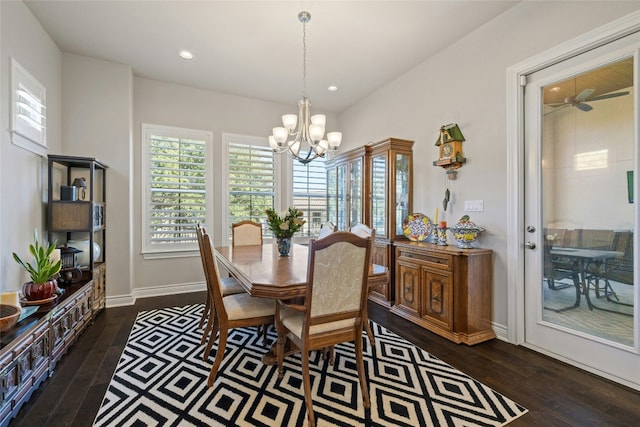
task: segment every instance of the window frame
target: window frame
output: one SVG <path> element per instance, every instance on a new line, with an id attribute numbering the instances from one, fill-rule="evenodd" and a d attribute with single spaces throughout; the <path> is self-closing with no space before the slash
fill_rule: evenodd
<path id="1" fill-rule="evenodd" d="M 141 123 L 141 130 L 141 214 L 141 252 L 145 259 L 168 258 L 177 257 L 196 256 L 200 253 L 197 241 L 189 243 L 155 244 L 151 242 L 148 232 L 150 225 L 150 219 L 147 213 L 151 208 L 151 185 L 149 164 L 151 153 L 149 141 L 152 134 L 184 139 L 192 139 L 204 141 L 205 145 L 204 159 L 205 179 L 205 220 L 204 225 L 214 226 L 213 203 L 214 175 L 213 152 L 213 132 L 209 131 L 145 123 Z"/>
<path id="2" fill-rule="evenodd" d="M 12 57 L 11 60 L 11 92 L 10 96 L 11 102 L 10 106 L 11 128 L 9 131 L 11 135 L 11 140 L 13 144 L 22 148 L 30 151 L 42 157 L 46 155 L 48 151 L 46 129 L 47 122 L 46 117 L 46 88 Z M 25 111 L 31 110 L 32 114 L 40 116 L 40 121 L 36 121 L 21 112 L 21 110 L 17 105 L 21 102 L 25 106 Z M 21 86 L 26 94 L 22 96 L 18 93 Z M 20 102 L 21 99 L 25 99 L 26 101 Z M 27 122 L 33 122 L 32 126 Z M 32 105 L 25 105 L 26 102 Z M 42 129 L 35 129 L 39 127 Z"/>

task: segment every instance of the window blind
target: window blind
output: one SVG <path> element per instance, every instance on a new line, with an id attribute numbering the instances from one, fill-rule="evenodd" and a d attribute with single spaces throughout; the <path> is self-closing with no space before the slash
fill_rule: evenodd
<path id="1" fill-rule="evenodd" d="M 297 161 L 293 161 L 293 202 L 295 207 L 303 212 L 306 223 L 303 228 L 299 231 L 299 235 L 306 236 L 314 236 L 318 235 L 321 225 L 327 221 L 327 183 L 326 160 L 322 157 L 318 157 L 311 162 L 305 165 Z M 300 155 L 307 155 L 303 153 Z"/>
<path id="2" fill-rule="evenodd" d="M 264 146 L 232 142 L 228 143 L 228 180 L 229 202 L 228 223 L 232 224 L 242 220 L 251 220 L 265 224 L 266 220 L 265 209 L 274 207 L 275 191 L 275 175 L 274 154 L 268 146 Z M 263 225 L 263 233 L 269 235 L 268 227 Z M 228 229 L 229 237 L 231 232 Z"/>
<path id="3" fill-rule="evenodd" d="M 204 224 L 206 215 L 206 141 L 193 139 L 155 135 L 150 135 L 148 142 L 149 146 L 149 186 L 150 194 L 148 230 L 148 240 L 152 245 L 173 244 L 173 245 L 197 243 L 195 231 L 196 223 Z"/>

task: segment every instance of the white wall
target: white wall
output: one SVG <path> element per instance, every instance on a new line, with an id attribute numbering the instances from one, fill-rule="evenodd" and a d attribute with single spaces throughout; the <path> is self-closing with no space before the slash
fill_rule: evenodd
<path id="1" fill-rule="evenodd" d="M 133 168 L 131 131 L 132 127 L 132 96 L 133 74 L 130 66 L 66 53 L 63 56 L 63 154 L 87 157 L 94 157 L 107 164 L 106 218 L 105 222 L 107 227 L 105 250 L 107 265 L 107 299 L 121 298 L 124 303 L 131 302 L 133 268 L 131 259 L 132 223 L 132 202 Z"/>
<path id="2" fill-rule="evenodd" d="M 484 212 L 470 212 L 471 219 L 487 229 L 478 240 L 479 246 L 494 249 L 493 304 L 493 321 L 496 326 L 507 327 L 507 275 L 506 271 L 507 171 L 506 106 L 506 68 L 514 64 L 640 8 L 640 2 L 522 2 L 453 45 L 403 75 L 339 115 L 339 124 L 348 147 L 383 139 L 390 136 L 414 140 L 414 210 L 432 217 L 439 206 L 441 214 L 445 187 L 445 179 L 443 170 L 431 165 L 438 157 L 434 143 L 441 125 L 453 122 L 458 123 L 466 139 L 463 148 L 467 163 L 459 170 L 458 179 L 449 183 L 452 197 L 444 219 L 455 223 L 464 213 L 464 200 L 484 200 Z M 371 62 L 393 59 L 377 58 Z"/>
<path id="3" fill-rule="evenodd" d="M 282 114 L 297 112 L 297 99 L 293 99 L 290 104 L 284 105 L 208 91 L 154 80 L 136 77 L 134 81 L 134 126 L 133 130 L 134 152 L 134 178 L 133 253 L 135 269 L 134 291 L 139 295 L 167 292 L 175 292 L 181 288 L 187 290 L 204 281 L 200 259 L 198 255 L 187 258 L 170 258 L 145 260 L 141 254 L 141 180 L 140 173 L 142 169 L 141 162 L 140 141 L 141 123 L 148 123 L 210 131 L 213 132 L 214 144 L 214 215 L 213 231 L 216 245 L 222 242 L 220 237 L 227 234 L 223 232 L 220 219 L 224 214 L 221 201 L 227 196 L 227 190 L 222 188 L 221 182 L 222 158 L 222 134 L 227 133 L 263 137 L 267 138 L 273 127 L 280 124 Z M 327 114 L 327 123 L 336 123 L 335 115 Z"/>
<path id="4" fill-rule="evenodd" d="M 8 130 L 11 122 L 9 115 L 10 64 L 12 56 L 36 79 L 46 88 L 47 123 L 47 133 L 46 138 L 50 153 L 61 152 L 61 53 L 48 35 L 22 2 L 12 2 L 1 1 L 0 9 L 0 120 L 0 291 L 20 290 L 24 282 L 28 281 L 28 276 L 11 257 L 13 251 L 29 259 L 28 246 L 33 240 L 33 230 L 37 227 L 42 238 L 46 238 L 44 205 L 47 193 L 47 176 L 46 159 L 24 149 L 12 144 Z"/>

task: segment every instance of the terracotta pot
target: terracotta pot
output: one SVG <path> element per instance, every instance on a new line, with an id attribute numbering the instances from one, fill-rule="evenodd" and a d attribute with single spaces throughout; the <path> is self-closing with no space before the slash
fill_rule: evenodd
<path id="1" fill-rule="evenodd" d="M 54 279 L 44 283 L 36 284 L 32 282 L 28 282 L 24 284 L 22 290 L 23 294 L 27 300 L 32 301 L 39 301 L 48 299 L 56 295 L 58 289 L 57 285 L 57 281 Z"/>

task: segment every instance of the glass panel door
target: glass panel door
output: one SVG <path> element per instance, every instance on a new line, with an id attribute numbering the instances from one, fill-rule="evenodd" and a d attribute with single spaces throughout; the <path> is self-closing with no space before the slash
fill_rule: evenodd
<path id="1" fill-rule="evenodd" d="M 336 213 L 337 205 L 337 171 L 335 167 L 332 167 L 327 170 L 327 220 L 333 224 L 337 224 L 337 211 Z"/>
<path id="2" fill-rule="evenodd" d="M 640 384 L 638 344 L 638 297 L 634 277 L 637 211 L 635 207 L 635 190 L 638 112 L 635 105 L 637 93 L 634 62 L 640 42 L 640 34 L 634 34 L 529 75 L 525 91 L 525 136 L 524 159 L 525 171 L 524 200 L 525 342 L 531 347 L 622 383 Z"/>
<path id="3" fill-rule="evenodd" d="M 336 213 L 337 211 L 336 224 L 339 230 L 347 230 L 347 205 L 348 197 L 347 188 L 348 182 L 346 173 L 347 165 L 343 163 L 336 167 L 337 181 L 337 206 Z"/>
<path id="4" fill-rule="evenodd" d="M 634 155 L 633 56 L 562 80 L 550 82 L 542 87 L 543 104 L 541 162 L 542 166 L 542 206 L 544 283 L 542 319 L 551 323 L 600 338 L 629 346 L 634 345 L 633 312 L 634 289 L 633 246 L 634 208 L 628 197 L 632 182 L 627 180 L 627 174 L 633 175 Z"/>
<path id="5" fill-rule="evenodd" d="M 395 194 L 396 198 L 395 203 L 396 214 L 395 215 L 395 234 L 402 236 L 403 232 L 402 225 L 403 219 L 409 215 L 409 210 L 410 206 L 409 199 L 409 156 L 404 154 L 397 153 L 395 157 L 395 184 L 396 182 Z"/>
<path id="6" fill-rule="evenodd" d="M 350 188 L 350 206 L 349 227 L 350 227 L 362 222 L 362 212 L 363 206 L 362 193 L 363 171 L 361 158 L 349 162 L 350 168 L 350 180 L 349 184 Z"/>
<path id="7" fill-rule="evenodd" d="M 387 217 L 387 157 L 386 153 L 372 157 L 372 179 L 371 184 L 372 222 L 371 227 L 376 230 L 376 236 L 384 238 L 389 237 L 386 229 Z"/>

